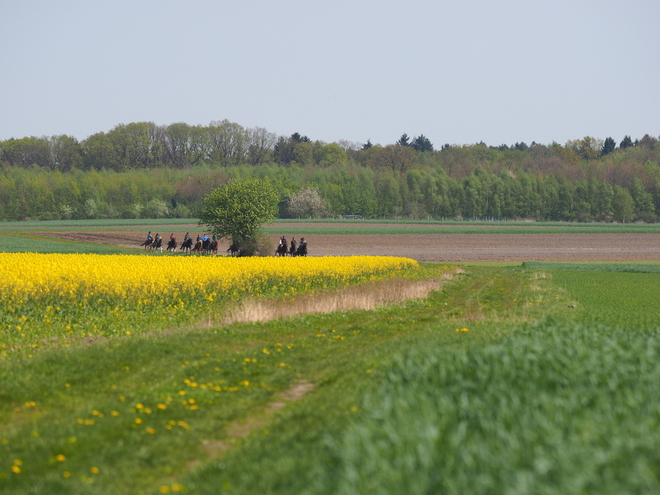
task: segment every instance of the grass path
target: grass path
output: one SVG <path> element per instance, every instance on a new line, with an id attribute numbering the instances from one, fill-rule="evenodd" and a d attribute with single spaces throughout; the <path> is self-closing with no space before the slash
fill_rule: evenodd
<path id="1" fill-rule="evenodd" d="M 40 353 L 30 360 L 5 362 L 0 367 L 0 493 L 239 493 L 353 493 L 371 490 L 387 493 L 442 491 L 460 493 L 497 491 L 497 487 L 531 493 L 540 485 L 546 493 L 566 493 L 578 485 L 584 491 L 605 482 L 621 491 L 629 477 L 639 489 L 654 487 L 655 409 L 660 406 L 651 393 L 660 370 L 653 357 L 660 340 L 652 329 L 660 325 L 659 310 L 652 306 L 660 275 L 624 273 L 612 279 L 599 272 L 570 272 L 546 266 L 528 270 L 513 266 L 471 265 L 425 299 L 379 309 L 303 315 L 291 319 L 208 327 L 202 325 L 116 338 Z M 595 321 L 624 326 L 627 321 L 640 329 L 639 333 L 588 327 Z M 628 296 L 636 290 L 645 316 L 637 316 Z"/>
<path id="2" fill-rule="evenodd" d="M 322 460 L 324 431 L 339 431 L 353 415 L 361 393 L 380 374 L 379 364 L 411 339 L 443 345 L 463 345 L 470 341 L 496 338 L 506 327 L 485 325 L 464 333 L 454 330 L 489 314 L 503 293 L 519 302 L 506 310 L 513 321 L 525 315 L 523 272 L 509 271 L 497 277 L 494 269 L 483 269 L 450 282 L 430 299 L 411 303 L 406 306 L 301 317 L 264 323 L 239 323 L 224 327 L 107 339 L 93 344 L 45 352 L 21 363 L 7 362 L 1 366 L 0 449 L 0 490 L 4 493 L 42 492 L 88 493 L 91 486 L 95 493 L 151 493 L 160 486 L 177 487 L 176 483 L 202 487 L 207 476 L 208 462 L 218 456 L 218 445 L 231 445 L 231 449 L 220 448 L 224 463 L 240 469 L 242 456 L 251 455 L 253 441 L 261 448 L 261 463 L 278 462 L 278 469 L 307 470 Z M 314 387 L 306 398 L 272 412 L 271 404 L 302 380 Z M 260 425 L 247 436 L 232 434 L 232 425 L 247 423 Z M 292 444 L 272 457 L 272 450 L 282 443 L 271 432 L 280 431 Z M 229 484 L 243 478 L 228 474 Z M 301 456 L 301 450 L 319 453 Z M 300 478 L 301 487 L 310 481 Z"/>

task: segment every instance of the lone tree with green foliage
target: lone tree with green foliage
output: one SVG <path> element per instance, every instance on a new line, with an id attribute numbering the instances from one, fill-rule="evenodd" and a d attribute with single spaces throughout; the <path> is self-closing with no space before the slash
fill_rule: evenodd
<path id="1" fill-rule="evenodd" d="M 272 183 L 264 179 L 250 178 L 234 179 L 215 189 L 204 198 L 199 225 L 206 225 L 211 233 L 223 238 L 231 238 L 232 242 L 240 251 L 242 256 L 250 256 L 259 253 L 259 231 L 262 224 L 272 222 L 275 218 L 278 212 L 279 195 Z"/>

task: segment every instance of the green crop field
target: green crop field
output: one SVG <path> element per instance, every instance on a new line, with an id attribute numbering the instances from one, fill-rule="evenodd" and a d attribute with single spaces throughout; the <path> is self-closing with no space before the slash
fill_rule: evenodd
<path id="1" fill-rule="evenodd" d="M 287 232 L 297 235 L 304 234 L 433 234 L 503 234 L 567 234 L 571 233 L 594 234 L 600 233 L 619 234 L 627 234 L 660 233 L 660 224 L 638 224 L 547 222 L 526 222 L 502 221 L 496 222 L 474 221 L 366 220 L 346 220 L 332 219 L 318 220 L 280 219 L 265 227 L 264 232 L 279 233 L 281 224 L 287 224 Z M 198 225 L 198 219 L 113 219 L 0 222 L 0 231 L 38 231 L 61 230 L 117 230 L 133 228 L 186 225 Z M 309 226 L 311 221 L 315 226 Z"/>
<path id="2" fill-rule="evenodd" d="M 97 244 L 76 242 L 60 239 L 47 238 L 42 236 L 27 234 L 23 232 L 4 232 L 0 231 L 0 252 L 15 253 L 28 252 L 51 253 L 85 253 L 108 254 L 114 254 L 139 251 L 138 249 L 133 250 L 117 247 L 116 248 Z"/>
<path id="3" fill-rule="evenodd" d="M 134 493 L 395 493 L 654 493 L 660 491 L 660 395 L 656 394 L 660 376 L 660 272 L 657 264 L 603 264 L 527 263 L 514 266 L 484 264 L 456 267 L 424 264 L 407 278 L 440 280 L 440 288 L 423 299 L 367 310 L 351 310 L 253 323 L 221 324 L 208 317 L 209 301 L 172 320 L 155 311 L 135 320 L 133 331 L 107 331 L 122 306 L 95 310 L 93 321 L 98 330 L 85 333 L 86 312 L 50 306 L 39 317 L 45 321 L 66 313 L 66 324 L 82 334 L 75 336 L 49 322 L 40 335 L 37 327 L 22 341 L 16 313 L 0 325 L 0 494 L 48 493 L 101 494 Z M 297 305 L 298 295 L 277 298 L 277 305 Z M 316 299 L 337 291 L 315 291 Z"/>

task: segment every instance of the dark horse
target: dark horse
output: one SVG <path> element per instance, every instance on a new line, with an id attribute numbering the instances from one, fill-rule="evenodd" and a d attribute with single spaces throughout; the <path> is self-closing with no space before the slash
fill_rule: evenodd
<path id="1" fill-rule="evenodd" d="M 151 245 L 153 242 L 153 238 L 150 238 L 146 240 L 139 246 L 144 246 L 145 250 L 146 250 L 151 247 Z"/>
<path id="2" fill-rule="evenodd" d="M 171 238 L 168 243 L 166 250 L 168 251 L 175 252 L 177 248 L 177 243 L 175 239 L 173 238 Z"/>
<path id="3" fill-rule="evenodd" d="M 188 238 L 184 240 L 183 244 L 181 246 L 181 250 L 184 252 L 190 252 L 192 248 L 193 241 L 192 238 L 188 237 Z"/>
<path id="4" fill-rule="evenodd" d="M 234 243 L 232 243 L 227 250 L 228 254 L 229 252 L 231 256 L 239 256 L 240 254 L 240 248 Z"/>
<path id="5" fill-rule="evenodd" d="M 287 253 L 287 248 L 286 244 L 280 244 L 278 246 L 275 254 L 278 256 L 285 256 Z"/>
<path id="6" fill-rule="evenodd" d="M 307 256 L 307 243 L 301 242 L 298 247 L 298 248 L 296 252 L 296 256 Z"/>
<path id="7" fill-rule="evenodd" d="M 155 241 L 152 244 L 150 248 L 151 249 L 156 250 L 160 249 L 161 253 L 162 251 L 162 237 L 156 237 Z"/>

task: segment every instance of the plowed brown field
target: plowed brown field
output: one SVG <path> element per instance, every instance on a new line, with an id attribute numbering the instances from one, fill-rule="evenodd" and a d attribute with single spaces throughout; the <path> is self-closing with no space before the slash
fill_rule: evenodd
<path id="1" fill-rule="evenodd" d="M 349 255 L 386 255 L 407 257 L 421 261 L 448 262 L 502 262 L 549 261 L 660 261 L 660 234 L 487 234 L 383 234 L 373 235 L 363 234 L 335 235 L 329 234 L 305 236 L 308 242 L 310 256 Z M 38 234 L 80 241 L 137 248 L 146 236 L 146 230 L 128 229 L 123 231 L 47 232 L 38 232 Z M 180 244 L 187 227 L 179 225 L 175 227 L 159 227 L 165 243 L 173 230 Z M 288 228 L 304 228 L 305 224 L 289 224 L 281 223 L 276 225 L 289 241 L 292 237 L 286 233 Z M 199 227 L 192 225 L 188 229 L 194 238 L 199 231 Z M 219 253 L 223 254 L 230 243 L 221 242 Z M 273 251 L 279 236 L 272 234 Z"/>

